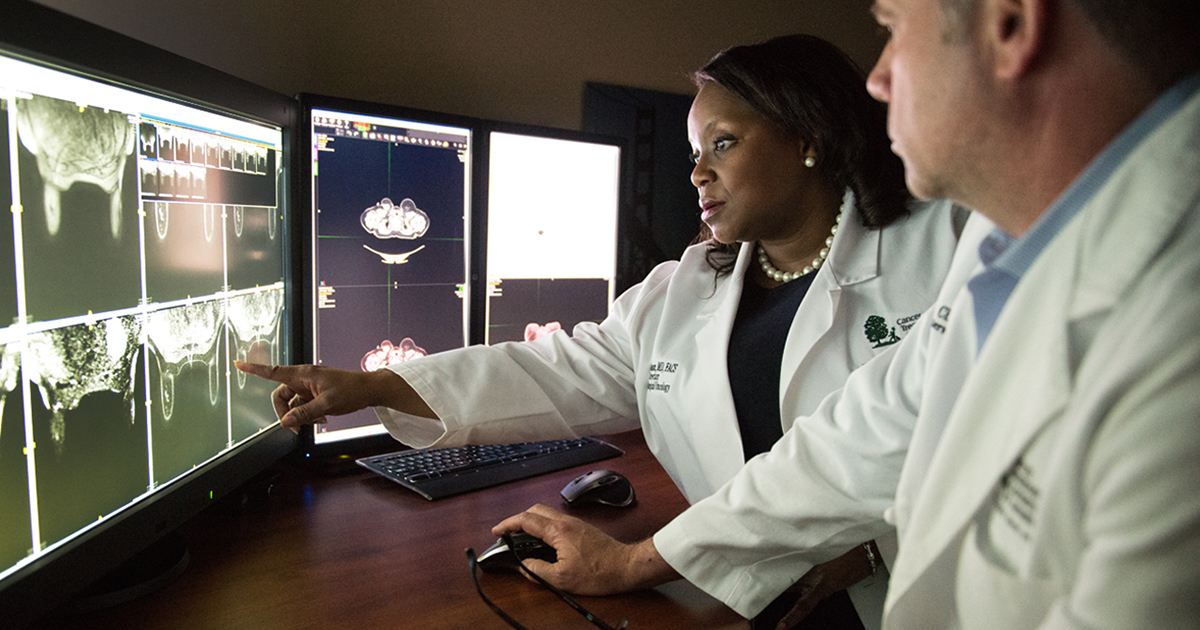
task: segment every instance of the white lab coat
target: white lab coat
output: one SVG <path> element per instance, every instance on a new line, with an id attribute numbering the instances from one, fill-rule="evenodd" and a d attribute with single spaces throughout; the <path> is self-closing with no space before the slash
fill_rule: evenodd
<path id="1" fill-rule="evenodd" d="M 663 263 L 616 301 L 609 317 L 600 324 L 581 323 L 570 336 L 560 331 L 531 343 L 510 343 L 445 352 L 392 366 L 439 415 L 441 422 L 420 419 L 388 409 L 376 410 L 393 437 L 415 447 L 543 439 L 618 432 L 641 427 L 651 450 L 691 503 L 707 497 L 736 474 L 745 463 L 727 371 L 728 341 L 748 265 L 758 264 L 751 244 L 744 244 L 732 273 L 718 280 L 704 258 L 704 246 L 689 247 L 678 263 Z M 786 342 L 779 387 L 782 428 L 787 432 L 793 419 L 811 412 L 826 395 L 841 386 L 851 371 L 884 350 L 887 342 L 903 337 L 934 298 L 949 265 L 966 213 L 945 202 L 915 205 L 914 213 L 881 231 L 862 228 L 854 203 L 849 203 L 825 265 L 818 272 L 796 315 Z M 885 585 L 881 579 L 871 594 L 852 593 L 858 605 L 881 610 Z M 886 321 L 887 338 L 865 327 L 872 316 Z"/>
<path id="2" fill-rule="evenodd" d="M 899 628 L 1200 628 L 1200 386 L 1200 94 L 1136 148 L 1093 199 L 1051 243 L 1019 283 L 986 342 L 928 461 L 907 464 L 900 481 L 895 514 L 902 539 L 889 601 L 888 626 Z M 931 592 L 953 595 L 954 607 L 928 607 Z M 934 441 L 927 427 L 919 427 L 924 442 Z"/>
<path id="3" fill-rule="evenodd" d="M 884 513 L 900 530 L 900 551 L 893 568 L 884 625 L 888 628 L 1200 628 L 1200 456 L 1200 133 L 1200 95 L 1137 147 L 1086 207 L 1053 240 L 1016 288 L 977 359 L 972 302 L 964 284 L 977 267 L 977 245 L 991 225 L 974 216 L 937 302 L 903 343 L 851 375 L 843 391 L 832 396 L 769 453 L 754 459 L 726 486 L 676 519 L 654 538 L 660 552 L 681 573 L 746 616 L 755 613 L 799 574 L 885 528 Z M 738 515 L 757 511 L 764 517 L 751 521 Z"/>

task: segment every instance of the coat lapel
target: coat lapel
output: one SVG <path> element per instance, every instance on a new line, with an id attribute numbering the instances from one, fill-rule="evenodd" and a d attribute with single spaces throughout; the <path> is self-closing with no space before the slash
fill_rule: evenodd
<path id="1" fill-rule="evenodd" d="M 875 278 L 879 275 L 881 230 L 869 230 L 863 227 L 851 192 L 846 191 L 845 209 L 838 233 L 830 250 L 826 263 L 817 273 L 797 312 L 789 331 L 781 368 L 780 401 L 784 399 L 795 375 L 805 373 L 800 369 L 806 362 L 819 360 L 812 353 L 791 351 L 791 347 L 812 348 L 833 328 L 842 287 Z"/>
<path id="2" fill-rule="evenodd" d="M 946 559 L 980 505 L 1039 431 L 1065 411 L 1074 384 L 1073 370 L 1084 348 L 1071 348 L 1070 325 L 1084 318 L 1101 317 L 1120 300 L 1171 236 L 1200 193 L 1194 174 L 1200 171 L 1200 154 L 1186 148 L 1200 140 L 1194 121 L 1200 116 L 1200 96 L 1194 96 L 1181 112 L 1142 142 L 1095 196 L 1050 244 L 1019 284 L 997 322 L 957 400 L 921 488 L 912 513 L 901 534 L 901 548 L 891 584 L 888 607 L 896 617 L 920 616 L 920 594 L 930 589 L 912 587 L 923 578 L 935 592 L 954 592 L 952 560 Z"/>
<path id="3" fill-rule="evenodd" d="M 1066 268 L 1072 265 L 1068 241 L 1076 241 L 1079 229 L 1077 220 L 1065 229 L 1029 272 L 1026 279 L 1015 290 L 964 385 L 938 445 L 908 523 L 903 526 L 900 554 L 891 587 L 900 592 L 927 568 L 959 534 L 1032 438 L 1065 408 L 1070 389 L 1066 317 L 1072 272 Z"/>

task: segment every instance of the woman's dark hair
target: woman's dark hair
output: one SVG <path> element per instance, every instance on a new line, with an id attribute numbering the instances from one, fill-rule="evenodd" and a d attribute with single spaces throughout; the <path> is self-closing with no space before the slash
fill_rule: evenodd
<path id="1" fill-rule="evenodd" d="M 906 215 L 910 196 L 905 184 L 903 164 L 891 150 L 886 127 L 886 106 L 868 95 L 864 72 L 840 49 L 817 37 L 798 34 L 778 37 L 759 44 L 733 47 L 716 54 L 707 65 L 692 74 L 697 89 L 712 81 L 721 85 L 788 136 L 814 146 L 818 170 L 835 190 L 851 189 L 864 227 L 879 229 Z M 705 224 L 695 242 L 709 242 L 708 261 L 721 274 L 731 272 L 737 245 L 722 245 L 711 238 L 711 232 Z"/>

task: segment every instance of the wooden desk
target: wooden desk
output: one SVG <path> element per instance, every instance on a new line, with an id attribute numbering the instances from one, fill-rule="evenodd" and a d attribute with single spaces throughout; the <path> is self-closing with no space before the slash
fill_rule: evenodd
<path id="1" fill-rule="evenodd" d="M 182 527 L 192 556 L 189 567 L 174 583 L 144 598 L 108 610 L 42 621 L 33 628 L 159 629 L 192 630 L 337 628 L 370 629 L 440 628 L 481 630 L 508 628 L 479 598 L 469 577 L 465 547 L 481 551 L 495 541 L 489 530 L 497 522 L 538 502 L 566 511 L 557 492 L 570 480 L 589 469 L 610 468 L 624 473 L 634 484 L 640 502 L 633 509 L 595 507 L 569 510 L 619 539 L 633 542 L 647 537 L 686 507 L 686 502 L 648 450 L 638 431 L 606 438 L 626 451 L 624 457 L 433 502 L 364 470 L 332 476 L 286 464 L 276 466 L 281 475 L 269 499 L 242 509 L 209 509 Z M 656 589 L 610 597 L 579 597 L 579 602 L 612 626 L 627 618 L 631 630 L 662 628 L 749 628 L 743 618 L 683 580 Z M 585 629 L 594 627 L 547 591 L 519 576 L 480 575 L 485 593 L 529 630 Z"/>

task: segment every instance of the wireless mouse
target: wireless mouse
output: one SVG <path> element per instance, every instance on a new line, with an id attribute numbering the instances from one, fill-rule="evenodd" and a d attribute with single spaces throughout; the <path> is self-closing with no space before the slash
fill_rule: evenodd
<path id="1" fill-rule="evenodd" d="M 557 553 L 554 548 L 533 535 L 522 532 L 513 532 L 509 535 L 513 545 L 511 549 L 502 536 L 494 544 L 477 556 L 478 566 L 484 571 L 490 573 L 508 573 L 519 572 L 519 564 L 517 558 L 526 559 L 535 558 L 554 563 L 557 559 Z"/>
<path id="2" fill-rule="evenodd" d="M 622 474 L 609 470 L 597 470 L 583 474 L 566 485 L 560 493 L 565 503 L 572 506 L 591 503 L 622 507 L 628 507 L 636 504 L 636 497 L 632 484 Z"/>

